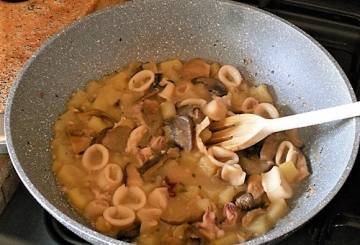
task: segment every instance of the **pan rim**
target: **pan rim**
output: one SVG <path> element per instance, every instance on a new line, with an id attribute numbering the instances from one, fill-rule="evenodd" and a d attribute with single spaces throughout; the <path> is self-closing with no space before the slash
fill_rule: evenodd
<path id="1" fill-rule="evenodd" d="M 21 165 L 15 152 L 11 132 L 10 124 L 12 101 L 17 88 L 24 75 L 30 68 L 33 60 L 37 59 L 37 56 L 45 50 L 57 39 L 87 21 L 95 16 L 105 15 L 107 12 L 118 11 L 132 2 L 121 4 L 89 15 L 71 24 L 52 36 L 41 45 L 26 63 L 17 76 L 12 87 L 5 112 L 5 131 L 10 157 L 13 163 L 14 167 L 20 178 L 35 199 L 52 215 L 60 221 L 66 220 L 66 226 L 68 226 L 82 234 L 83 230 L 78 230 L 79 223 L 61 212 L 47 200 L 44 197 L 36 188 L 29 188 L 32 184 Z M 298 32 L 314 43 L 331 61 L 336 67 L 340 73 L 348 89 L 350 96 L 353 101 L 356 101 L 356 96 L 348 79 L 340 66 L 327 50 L 313 38 L 302 30 L 291 23 L 273 14 L 249 5 L 228 0 L 213 1 L 241 5 L 245 8 L 265 14 L 284 23 Z M 343 185 L 345 181 L 350 173 L 355 161 L 356 156 L 359 150 L 360 132 L 360 118 L 355 118 L 355 133 L 358 133 L 358 137 L 355 137 L 354 145 L 350 159 L 354 159 L 354 163 L 348 162 L 346 170 L 343 174 L 341 181 L 338 186 L 335 187 L 318 206 L 315 210 L 313 214 L 308 220 L 317 214 L 322 208 L 328 204 L 335 195 L 332 193 L 337 193 Z M 269 239 L 268 236 L 263 236 L 249 241 L 243 244 L 256 244 L 273 240 L 285 235 L 290 231 L 288 231 L 283 234 Z M 108 237 L 89 228 L 85 227 L 86 235 L 91 235 L 93 239 L 97 240 L 99 238 L 105 241 L 108 240 Z"/>

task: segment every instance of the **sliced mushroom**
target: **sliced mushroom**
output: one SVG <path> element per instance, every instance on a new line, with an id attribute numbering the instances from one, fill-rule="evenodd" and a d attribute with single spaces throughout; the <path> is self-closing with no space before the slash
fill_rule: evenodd
<path id="1" fill-rule="evenodd" d="M 164 127 L 165 135 L 173 142 L 177 145 L 182 148 L 187 152 L 191 151 L 193 147 L 193 124 L 192 120 L 189 116 L 183 115 L 175 115 L 174 117 L 164 122 L 165 126 Z"/>
<path id="2" fill-rule="evenodd" d="M 242 210 L 247 211 L 253 209 L 255 205 L 255 201 L 253 195 L 250 193 L 245 193 L 240 196 L 241 197 L 236 198 L 235 202 L 235 206 Z"/>
<path id="3" fill-rule="evenodd" d="M 247 184 L 247 192 L 243 194 L 235 200 L 235 205 L 239 208 L 245 211 L 260 207 L 262 204 L 263 206 L 263 201 L 264 189 L 263 189 L 261 176 L 258 174 L 253 174 L 248 178 L 246 182 Z"/>
<path id="4" fill-rule="evenodd" d="M 202 83 L 206 85 L 208 90 L 210 93 L 219 97 L 225 96 L 228 92 L 224 84 L 219 80 L 215 78 L 205 77 L 199 77 L 201 78 L 196 78 L 191 81 L 194 83 Z"/>
<path id="5" fill-rule="evenodd" d="M 82 112 L 77 112 L 75 113 L 80 120 L 83 121 L 88 121 L 93 116 L 99 117 L 104 120 L 112 124 L 112 125 L 115 124 L 116 120 L 112 117 L 103 111 L 98 109 L 93 109 L 88 111 Z"/>
<path id="6" fill-rule="evenodd" d="M 186 115 L 190 117 L 194 123 L 194 124 L 198 124 L 202 122 L 206 116 L 205 115 L 201 110 L 199 107 L 192 105 L 184 105 L 186 106 L 182 106 L 177 109 L 177 114 L 180 115 Z"/>
<path id="7" fill-rule="evenodd" d="M 165 159 L 166 161 L 166 154 L 157 154 L 152 158 L 144 163 L 138 170 L 139 174 L 142 175 L 143 175 L 149 170 L 156 165 L 164 162 Z"/>
<path id="8" fill-rule="evenodd" d="M 123 152 L 127 146 L 127 142 L 132 130 L 130 127 L 126 126 L 119 126 L 109 130 L 108 129 L 104 137 L 102 138 L 101 143 L 106 147 L 111 150 Z"/>
<path id="9" fill-rule="evenodd" d="M 161 73 L 155 73 L 155 78 L 154 85 L 155 87 L 160 86 L 161 86 L 160 83 L 161 82 L 163 78 L 163 74 Z"/>
<path id="10" fill-rule="evenodd" d="M 125 227 L 119 231 L 116 237 L 118 239 L 122 241 L 131 243 L 134 239 L 140 235 L 140 231 L 141 223 L 139 222 L 135 222 L 130 225 L 131 226 Z"/>
<path id="11" fill-rule="evenodd" d="M 262 179 L 260 174 L 254 174 L 250 176 L 247 181 L 247 192 L 252 194 L 252 195 L 254 199 L 257 203 L 260 202 L 264 193 L 264 189 L 262 185 Z"/>
<path id="12" fill-rule="evenodd" d="M 263 144 L 260 153 L 260 159 L 263 160 L 267 160 L 269 161 L 274 159 L 277 149 L 280 143 L 284 140 L 284 136 L 283 133 L 278 133 L 268 136 L 263 142 Z"/>
<path id="13" fill-rule="evenodd" d="M 185 79 L 190 81 L 195 78 L 202 77 L 208 77 L 210 73 L 210 65 L 205 62 L 204 60 L 197 58 L 193 59 L 192 59 L 183 64 L 183 65 L 180 71 L 180 75 Z"/>
<path id="14" fill-rule="evenodd" d="M 93 137 L 87 136 L 69 135 L 69 139 L 71 143 L 72 150 L 73 150 L 75 154 L 79 154 L 84 152 L 90 145 Z"/>
<path id="15" fill-rule="evenodd" d="M 239 163 L 243 170 L 249 175 L 256 174 L 260 174 L 268 171 L 276 164 L 271 160 L 261 160 L 260 158 L 256 157 L 252 157 L 248 158 L 244 157 L 240 157 L 240 159 Z"/>
<path id="16" fill-rule="evenodd" d="M 147 93 L 139 99 L 138 98 L 137 102 L 142 102 L 151 97 L 159 93 L 160 91 L 160 89 L 159 88 L 156 88 L 152 89 Z"/>

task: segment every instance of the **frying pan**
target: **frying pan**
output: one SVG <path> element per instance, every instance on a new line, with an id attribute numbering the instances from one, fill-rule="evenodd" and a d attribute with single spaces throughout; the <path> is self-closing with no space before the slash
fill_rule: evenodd
<path id="1" fill-rule="evenodd" d="M 340 67 L 323 47 L 302 31 L 285 21 L 273 15 L 246 5 L 229 1 L 203 0 L 190 1 L 180 0 L 144 0 L 125 3 L 88 16 L 61 31 L 48 40 L 27 62 L 14 83 L 9 99 L 5 116 L 5 132 L 8 150 L 17 173 L 30 192 L 43 207 L 60 222 L 79 236 L 94 244 L 126 244 L 100 234 L 90 228 L 89 224 L 72 209 L 62 193 L 54 176 L 50 169 L 52 164 L 50 142 L 53 136 L 53 123 L 66 110 L 65 104 L 73 92 L 84 87 L 85 83 L 92 79 L 97 79 L 135 60 L 160 62 L 167 59 L 178 58 L 183 60 L 198 57 L 211 61 L 218 61 L 238 67 L 246 79 L 255 84 L 266 83 L 275 97 L 277 106 L 286 114 L 298 113 L 352 102 L 356 100 L 350 84 Z M 299 188 L 290 204 L 291 210 L 271 231 L 243 244 L 258 244 L 277 241 L 298 228 L 316 214 L 331 200 L 341 187 L 349 174 L 356 158 L 359 145 L 360 119 L 355 118 L 325 124 L 300 130 L 301 139 L 305 142 L 304 152 L 309 161 L 312 174 Z"/>

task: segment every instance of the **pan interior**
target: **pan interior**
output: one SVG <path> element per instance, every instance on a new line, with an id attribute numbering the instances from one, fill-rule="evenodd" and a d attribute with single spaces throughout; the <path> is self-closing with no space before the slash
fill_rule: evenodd
<path id="1" fill-rule="evenodd" d="M 30 191 L 45 209 L 73 231 L 90 242 L 98 244 L 123 244 L 98 234 L 90 229 L 87 223 L 71 208 L 62 194 L 50 169 L 52 164 L 50 145 L 53 123 L 65 110 L 65 104 L 73 92 L 83 87 L 87 81 L 99 78 L 134 60 L 149 61 L 161 61 L 174 58 L 186 60 L 196 57 L 200 57 L 210 61 L 218 61 L 238 67 L 245 77 L 254 84 L 266 83 L 275 97 L 279 108 L 286 114 L 298 113 L 352 102 L 356 98 L 343 72 L 326 51 L 304 33 L 280 19 L 256 9 L 240 4 L 227 1 L 202 0 L 194 1 L 172 0 L 167 1 L 155 0 L 147 0 L 125 3 L 88 16 L 60 32 L 45 43 L 27 63 L 19 75 L 10 94 L 6 117 L 6 134 L 10 154 L 14 165 L 21 179 Z M 359 143 L 359 120 L 351 119 L 299 130 L 305 145 L 304 152 L 310 162 L 312 174 L 297 192 L 288 215 L 269 233 L 245 244 L 256 244 L 270 241 L 292 231 L 317 213 L 337 192 L 345 180 L 354 162 Z"/>

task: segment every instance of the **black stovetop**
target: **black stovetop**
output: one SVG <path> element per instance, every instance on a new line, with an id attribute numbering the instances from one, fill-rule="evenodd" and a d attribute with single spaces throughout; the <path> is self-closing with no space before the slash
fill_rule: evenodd
<path id="1" fill-rule="evenodd" d="M 241 2 L 246 3 L 263 9 L 279 16 L 298 26 L 313 37 L 329 51 L 337 61 L 345 72 L 350 81 L 359 101 L 360 99 L 360 1 L 356 0 L 237 0 Z M 327 206 L 312 219 L 296 231 L 277 243 L 281 245 L 296 245 L 300 244 L 317 245 L 337 245 L 342 244 L 351 245 L 360 244 L 360 153 L 349 177 L 339 192 Z M 30 194 L 25 187 L 21 184 L 3 213 L 0 217 L 0 245 L 67 245 L 73 244 L 80 245 L 88 243 L 79 238 L 62 226 L 43 209 Z"/>

